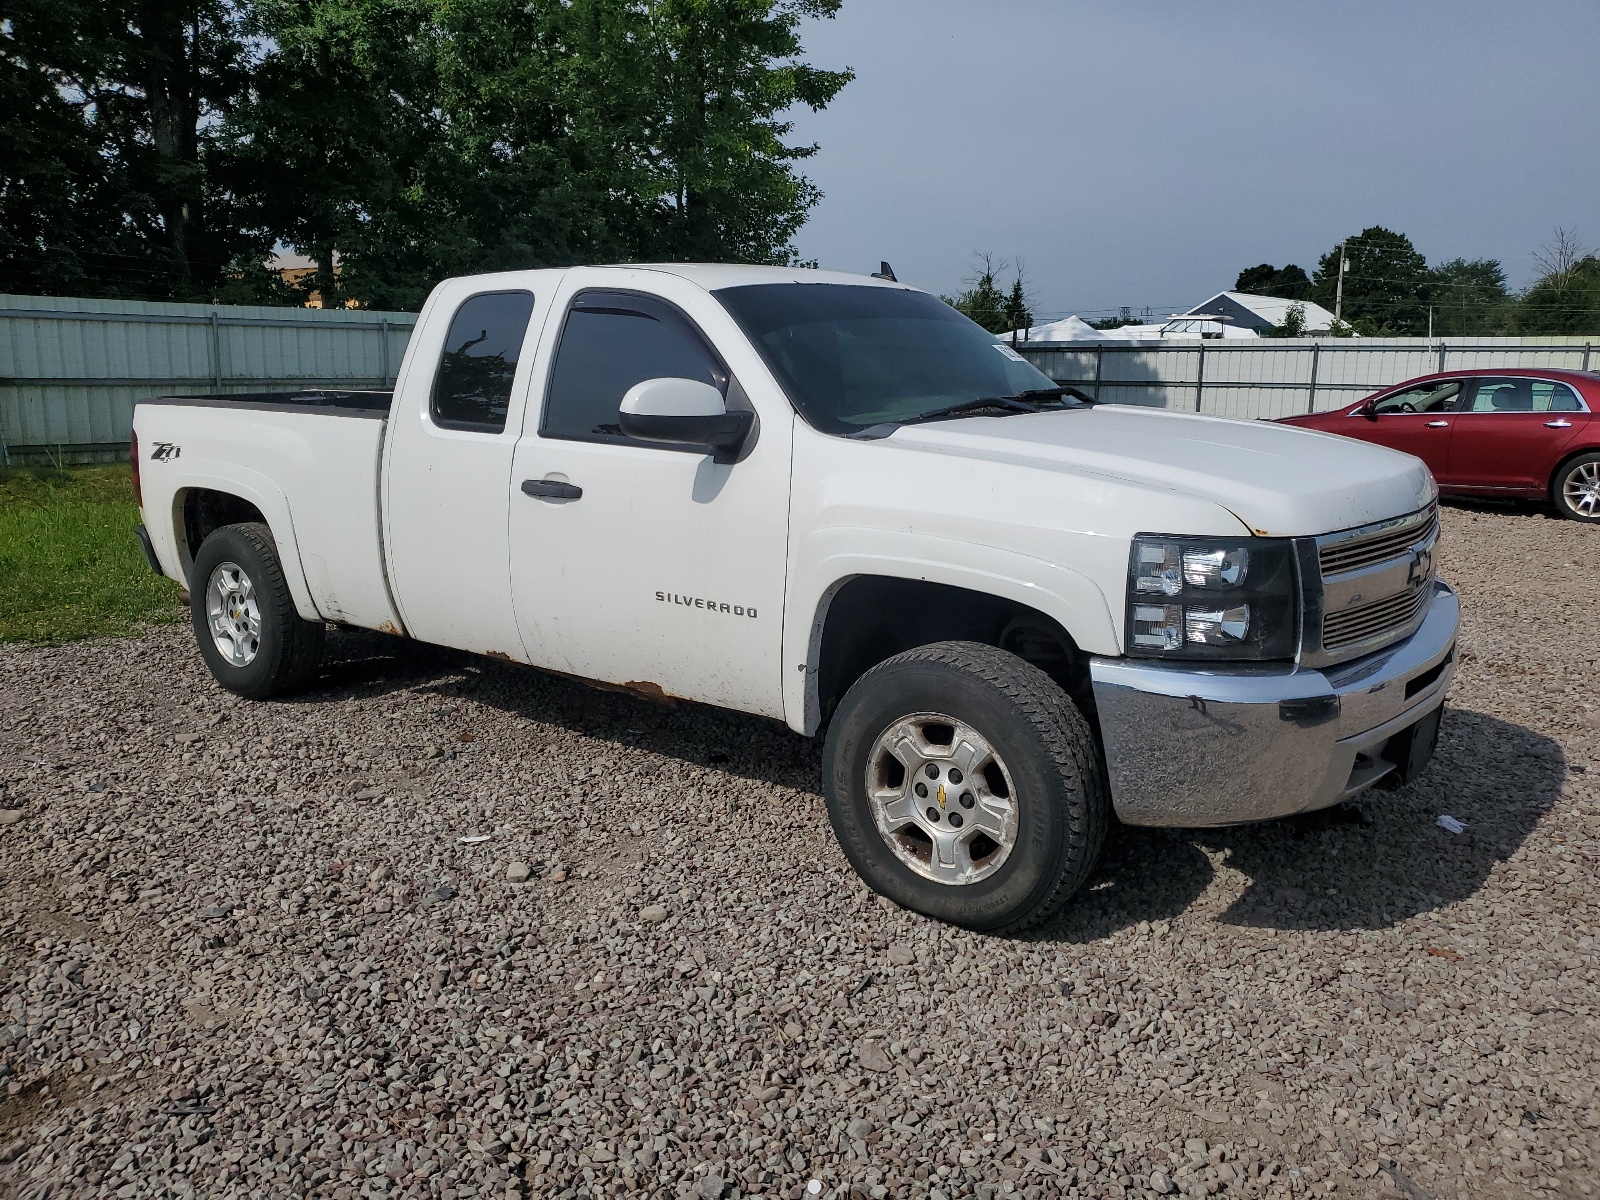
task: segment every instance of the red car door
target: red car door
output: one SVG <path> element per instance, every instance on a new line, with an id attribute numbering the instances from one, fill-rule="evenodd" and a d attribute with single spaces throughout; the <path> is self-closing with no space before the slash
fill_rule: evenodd
<path id="1" fill-rule="evenodd" d="M 1452 378 L 1422 383 L 1378 397 L 1367 410 L 1371 415 L 1350 419 L 1347 427 L 1339 430 L 1347 435 L 1380 444 L 1420 457 L 1428 466 L 1437 481 L 1443 479 L 1450 453 L 1457 405 L 1465 379 Z"/>
<path id="2" fill-rule="evenodd" d="M 1476 386 L 1463 409 L 1454 416 L 1448 464 L 1443 475 L 1435 474 L 1443 488 L 1470 491 L 1505 491 L 1537 496 L 1546 493 L 1553 470 L 1565 447 L 1574 440 L 1585 417 L 1575 392 L 1566 383 L 1530 377 L 1486 376 L 1474 380 Z"/>

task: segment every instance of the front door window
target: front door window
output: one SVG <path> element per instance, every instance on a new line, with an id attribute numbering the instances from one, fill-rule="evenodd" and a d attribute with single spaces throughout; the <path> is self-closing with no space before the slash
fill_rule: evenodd
<path id="1" fill-rule="evenodd" d="M 1462 381 L 1458 379 L 1441 380 L 1408 388 L 1383 398 L 1374 404 L 1372 410 L 1376 415 L 1403 414 L 1433 414 L 1447 412 L 1454 408 L 1461 391 Z"/>
<path id="2" fill-rule="evenodd" d="M 619 413 L 621 401 L 631 387 L 648 379 L 668 377 L 698 380 L 726 392 L 730 375 L 698 331 L 671 307 L 646 296 L 592 291 L 578 296 L 566 320 L 550 380 L 541 433 L 546 438 L 628 441 L 621 432 Z"/>

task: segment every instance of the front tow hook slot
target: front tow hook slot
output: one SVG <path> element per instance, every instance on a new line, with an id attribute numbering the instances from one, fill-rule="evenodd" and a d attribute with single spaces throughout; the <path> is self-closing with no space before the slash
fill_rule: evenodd
<path id="1" fill-rule="evenodd" d="M 1315 728 L 1339 719 L 1340 711 L 1340 698 L 1336 694 L 1279 701 L 1280 720 L 1300 728 Z"/>

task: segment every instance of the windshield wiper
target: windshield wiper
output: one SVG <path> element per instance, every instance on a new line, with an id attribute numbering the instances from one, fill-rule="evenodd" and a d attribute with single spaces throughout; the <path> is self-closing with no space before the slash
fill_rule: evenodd
<path id="1" fill-rule="evenodd" d="M 1079 404 L 1061 407 L 1061 412 L 1071 408 L 1092 406 L 1097 403 L 1093 398 L 1073 387 L 1031 389 L 1003 396 L 982 397 L 931 410 L 905 418 L 873 425 L 846 435 L 856 439 L 871 440 L 885 437 L 901 426 L 978 414 L 989 410 L 1001 415 L 1043 412 L 1045 403 L 1072 396 Z"/>
<path id="2" fill-rule="evenodd" d="M 1092 406 L 1098 403 L 1094 398 L 1074 387 L 1068 386 L 1056 386 L 1058 387 L 1029 389 L 1004 396 L 984 398 L 993 401 L 1030 401 L 1071 396 L 1081 404 Z"/>
<path id="3" fill-rule="evenodd" d="M 981 412 L 986 409 L 998 409 L 1008 413 L 1031 413 L 1040 411 L 1040 406 L 1050 401 L 1057 401 L 1069 396 L 1092 405 L 1094 401 L 1071 387 L 1031 389 L 1003 396 L 984 397 L 928 411 L 900 421 L 896 424 L 912 424 Z"/>

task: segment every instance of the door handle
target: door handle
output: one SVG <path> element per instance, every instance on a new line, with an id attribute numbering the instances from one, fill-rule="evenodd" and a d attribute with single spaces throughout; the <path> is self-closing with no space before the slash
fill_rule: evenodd
<path id="1" fill-rule="evenodd" d="M 1557 419 L 1545 422 L 1545 426 L 1549 428 L 1561 429 L 1571 427 L 1572 422 L 1565 419 Z"/>
<path id="2" fill-rule="evenodd" d="M 574 500 L 581 498 L 583 492 L 581 487 L 567 482 L 554 480 L 530 480 L 522 481 L 521 489 L 524 494 L 534 497 L 555 499 Z"/>
<path id="3" fill-rule="evenodd" d="M 1432 428 L 1448 428 L 1450 423 L 1444 420 L 1437 421 L 1431 421 L 1427 423 L 1427 427 Z"/>

